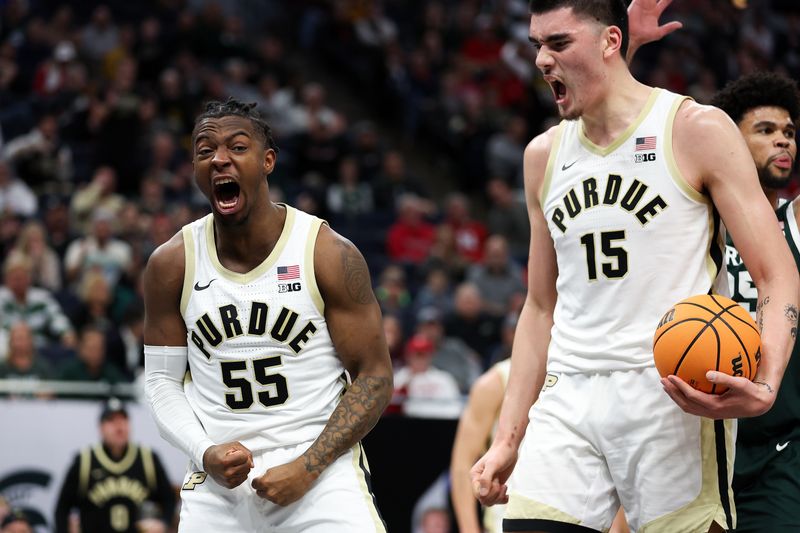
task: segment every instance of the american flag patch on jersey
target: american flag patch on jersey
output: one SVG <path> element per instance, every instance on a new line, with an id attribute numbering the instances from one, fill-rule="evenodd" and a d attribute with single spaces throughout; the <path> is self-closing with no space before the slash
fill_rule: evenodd
<path id="1" fill-rule="evenodd" d="M 635 141 L 635 151 L 651 150 L 655 150 L 656 146 L 656 136 L 649 136 L 645 137 L 637 137 Z"/>
<path id="2" fill-rule="evenodd" d="M 298 279 L 300 276 L 300 272 L 299 265 L 290 265 L 288 266 L 277 266 L 277 272 L 278 280 L 287 280 Z"/>

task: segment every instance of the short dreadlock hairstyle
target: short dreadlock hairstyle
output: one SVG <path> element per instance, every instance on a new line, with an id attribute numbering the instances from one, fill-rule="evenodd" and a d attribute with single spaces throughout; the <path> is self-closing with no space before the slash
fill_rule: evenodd
<path id="1" fill-rule="evenodd" d="M 763 71 L 746 75 L 729 83 L 714 95 L 711 104 L 727 113 L 734 122 L 738 124 L 746 113 L 757 107 L 777 107 L 785 109 L 789 114 L 792 121 L 796 123 L 800 114 L 800 93 L 794 81 L 783 75 Z"/>
<path id="2" fill-rule="evenodd" d="M 626 5 L 623 0 L 529 0 L 529 10 L 531 14 L 540 14 L 562 8 L 572 8 L 573 14 L 593 19 L 607 26 L 616 26 L 621 30 L 622 38 L 620 49 L 621 57 L 626 57 L 629 39 L 628 26 L 628 15 Z"/>
<path id="3" fill-rule="evenodd" d="M 226 102 L 216 101 L 211 101 L 206 104 L 204 112 L 196 118 L 192 137 L 195 137 L 197 128 L 203 120 L 211 118 L 219 118 L 227 116 L 238 116 L 250 120 L 254 127 L 255 132 L 264 143 L 265 146 L 279 152 L 278 148 L 272 137 L 271 128 L 256 109 L 256 103 L 243 103 L 231 97 Z"/>

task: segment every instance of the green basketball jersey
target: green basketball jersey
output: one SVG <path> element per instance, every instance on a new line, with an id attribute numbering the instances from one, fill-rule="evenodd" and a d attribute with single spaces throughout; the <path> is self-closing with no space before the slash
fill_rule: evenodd
<path id="1" fill-rule="evenodd" d="M 800 360 L 800 343 L 796 343 L 782 382 L 777 399 L 770 411 L 759 417 L 739 419 L 737 444 L 748 446 L 768 443 L 774 453 L 774 441 L 786 442 L 800 436 Z M 751 277 L 729 237 L 726 249 L 726 261 L 732 298 L 748 309 L 755 318 L 757 299 L 757 292 Z M 782 226 L 785 238 L 800 270 L 800 235 L 792 207 L 792 203 L 784 201 L 775 212 Z"/>

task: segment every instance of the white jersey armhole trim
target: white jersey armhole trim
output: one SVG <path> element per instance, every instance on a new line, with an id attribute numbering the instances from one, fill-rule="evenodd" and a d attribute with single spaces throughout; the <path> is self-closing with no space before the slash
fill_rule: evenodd
<path id="1" fill-rule="evenodd" d="M 706 268 L 709 278 L 709 288 L 716 287 L 717 276 L 724 270 L 724 264 L 718 268 L 714 261 L 711 251 L 712 246 L 717 246 L 722 252 L 724 259 L 725 241 L 725 234 L 722 229 L 722 221 L 720 220 L 715 224 L 715 208 L 710 197 L 702 193 L 689 184 L 680 170 L 674 155 L 673 142 L 673 129 L 675 118 L 680 107 L 684 101 L 693 100 L 690 96 L 679 96 L 671 105 L 666 122 L 664 134 L 664 153 L 669 173 L 678 189 L 689 199 L 707 207 L 708 225 L 709 234 L 706 252 Z"/>
<path id="2" fill-rule="evenodd" d="M 499 362 L 494 365 L 494 369 L 496 370 L 500 377 L 502 381 L 504 390 L 507 386 L 510 375 L 511 365 L 511 361 L 510 356 L 509 358 Z"/>
<path id="3" fill-rule="evenodd" d="M 318 217 L 312 220 L 309 228 L 304 257 L 306 282 L 310 297 L 321 316 L 324 316 L 324 303 L 316 281 L 315 266 L 315 248 L 316 242 L 321 225 L 326 222 Z"/>
<path id="4" fill-rule="evenodd" d="M 182 230 L 182 234 L 184 242 L 184 256 L 185 260 L 183 285 L 180 302 L 181 315 L 185 315 L 192 292 L 192 284 L 195 274 L 195 248 L 194 237 L 191 225 L 185 225 Z"/>
<path id="5" fill-rule="evenodd" d="M 281 234 L 273 249 L 260 265 L 245 273 L 240 273 L 232 271 L 224 267 L 219 260 L 216 250 L 213 220 L 213 215 L 208 215 L 209 219 L 205 223 L 205 236 L 208 249 L 208 256 L 215 270 L 222 276 L 230 281 L 242 284 L 247 284 L 266 273 L 274 264 L 280 256 L 288 241 L 293 228 L 296 214 L 295 209 L 290 206 L 283 204 L 278 204 L 285 207 L 286 211 L 286 217 Z"/>
<path id="6" fill-rule="evenodd" d="M 585 135 L 582 119 L 578 121 L 577 126 L 578 137 L 581 144 L 589 151 L 600 156 L 604 157 L 610 154 L 619 148 L 634 132 L 642 123 L 646 119 L 656 102 L 658 97 L 662 92 L 661 88 L 653 87 L 645 104 L 634 121 L 610 144 L 604 147 L 598 146 Z"/>
<path id="7" fill-rule="evenodd" d="M 548 195 L 552 180 L 553 169 L 556 163 L 558 153 L 560 148 L 563 132 L 566 127 L 566 122 L 562 121 L 558 126 L 554 136 L 545 170 L 540 199 L 539 202 L 543 209 Z"/>
<path id="8" fill-rule="evenodd" d="M 793 201 L 789 201 L 789 206 L 787 206 L 787 219 L 789 226 L 789 231 L 793 239 L 796 244 L 800 245 L 800 230 L 798 227 L 795 213 L 794 209 L 794 205 Z"/>
<path id="9" fill-rule="evenodd" d="M 675 100 L 670 109 L 666 122 L 664 136 L 664 154 L 669 172 L 678 189 L 688 198 L 699 203 L 710 204 L 710 199 L 705 195 L 690 185 L 681 172 L 674 156 L 673 143 L 673 127 L 675 118 L 680 107 L 684 101 L 693 99 L 691 97 L 683 96 Z"/>

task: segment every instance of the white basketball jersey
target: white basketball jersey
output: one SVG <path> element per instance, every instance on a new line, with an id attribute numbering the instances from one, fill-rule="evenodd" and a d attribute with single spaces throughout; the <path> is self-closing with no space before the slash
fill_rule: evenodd
<path id="1" fill-rule="evenodd" d="M 653 334 L 663 314 L 676 302 L 688 296 L 713 291 L 727 295 L 727 282 L 723 269 L 724 231 L 710 198 L 692 188 L 680 174 L 672 150 L 672 125 L 679 106 L 687 97 L 654 88 L 640 115 L 612 144 L 603 148 L 592 143 L 584 134 L 582 121 L 564 121 L 558 126 L 547 167 L 541 202 L 558 258 L 557 295 L 547 369 L 553 372 L 585 372 L 639 368 L 653 365 L 652 346 Z"/>
<path id="2" fill-rule="evenodd" d="M 315 280 L 314 265 L 314 247 L 321 220 L 286 205 L 286 222 L 272 253 L 258 266 L 245 274 L 229 271 L 220 262 L 216 252 L 213 215 L 209 215 L 184 227 L 186 265 L 181 307 L 187 329 L 188 359 L 191 378 L 185 385 L 187 398 L 209 436 L 216 443 L 239 440 L 251 450 L 288 446 L 315 439 L 326 424 L 346 385 L 344 369 L 334 350 L 323 314 L 323 303 Z"/>

